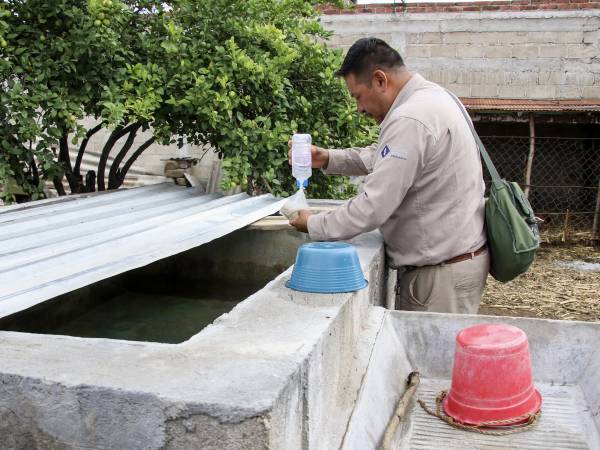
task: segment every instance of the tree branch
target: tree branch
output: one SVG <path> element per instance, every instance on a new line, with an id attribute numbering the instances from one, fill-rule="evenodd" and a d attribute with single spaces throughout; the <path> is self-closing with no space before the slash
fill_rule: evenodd
<path id="1" fill-rule="evenodd" d="M 73 169 L 73 173 L 77 178 L 80 174 L 80 169 L 82 161 L 83 156 L 86 149 L 87 144 L 90 138 L 102 128 L 103 122 L 102 122 L 91 129 L 87 131 L 86 135 L 81 144 L 79 148 L 74 168 Z"/>
<path id="2" fill-rule="evenodd" d="M 138 130 L 141 126 L 140 123 L 137 127 L 132 128 L 127 139 L 125 143 L 113 161 L 110 168 L 109 175 L 108 188 L 113 189 L 120 185 L 119 180 L 119 167 L 121 163 L 125 157 L 132 146 Z"/>
<path id="3" fill-rule="evenodd" d="M 74 193 L 78 192 L 78 184 L 73 176 L 72 166 L 71 164 L 68 145 L 68 131 L 65 129 L 59 141 L 59 160 L 65 164 L 65 175 L 67 179 L 71 192 Z"/>
<path id="4" fill-rule="evenodd" d="M 59 195 L 60 196 L 64 196 L 67 194 L 66 193 L 62 184 L 61 178 L 57 177 L 54 177 L 53 180 L 53 184 Z"/>
<path id="5" fill-rule="evenodd" d="M 135 123 L 127 125 L 126 127 L 119 127 L 112 132 L 109 138 L 103 147 L 98 166 L 97 179 L 98 191 L 102 191 L 106 189 L 105 184 L 105 173 L 106 166 L 111 150 L 114 145 L 116 141 L 129 132 L 138 124 Z"/>
<path id="6" fill-rule="evenodd" d="M 35 159 L 36 158 L 32 156 L 30 166 L 30 168 L 32 176 L 33 183 L 37 186 L 40 182 L 39 173 Z"/>
<path id="7" fill-rule="evenodd" d="M 125 164 L 119 174 L 118 185 L 114 188 L 118 188 L 122 184 L 127 173 L 131 166 L 144 151 L 151 145 L 155 142 L 156 138 L 152 137 L 143 143 L 133 154 Z"/>

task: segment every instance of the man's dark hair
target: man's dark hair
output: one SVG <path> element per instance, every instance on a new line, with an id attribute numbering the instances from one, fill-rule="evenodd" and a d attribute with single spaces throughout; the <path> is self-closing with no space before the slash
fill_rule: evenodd
<path id="1" fill-rule="evenodd" d="M 360 39 L 353 44 L 348 51 L 341 67 L 336 73 L 337 76 L 345 77 L 350 74 L 352 74 L 359 79 L 363 80 L 373 72 L 378 69 L 388 69 L 401 67 L 405 64 L 398 52 L 391 47 L 384 41 L 378 38 L 370 37 Z"/>

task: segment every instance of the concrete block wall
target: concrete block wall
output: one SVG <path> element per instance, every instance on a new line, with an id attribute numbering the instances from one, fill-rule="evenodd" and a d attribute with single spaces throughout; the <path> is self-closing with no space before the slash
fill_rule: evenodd
<path id="1" fill-rule="evenodd" d="M 560 0 L 530 4 L 526 1 L 461 3 L 452 4 L 410 3 L 405 8 L 385 6 L 364 6 L 349 10 L 325 9 L 321 20 L 326 29 L 335 33 L 329 41 L 330 46 L 346 50 L 359 38 L 369 36 L 381 37 L 399 51 L 409 68 L 465 97 L 549 99 L 600 99 L 600 3 L 570 3 Z"/>

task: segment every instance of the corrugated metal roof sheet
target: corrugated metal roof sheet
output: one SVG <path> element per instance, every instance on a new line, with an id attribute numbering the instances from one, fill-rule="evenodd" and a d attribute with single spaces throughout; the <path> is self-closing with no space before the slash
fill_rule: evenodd
<path id="1" fill-rule="evenodd" d="M 467 109 L 479 111 L 483 110 L 492 111 L 511 111 L 540 112 L 600 112 L 600 100 L 543 100 L 521 99 L 504 99 L 482 98 L 460 98 Z"/>
<path id="2" fill-rule="evenodd" d="M 192 248 L 220 237 L 278 211 L 285 200 L 268 195 L 253 197 L 243 194 L 224 196 L 213 194 L 204 195 L 194 188 L 185 188 L 166 183 L 88 197 L 21 205 L 0 210 L 0 317 L 12 314 L 59 295 Z"/>

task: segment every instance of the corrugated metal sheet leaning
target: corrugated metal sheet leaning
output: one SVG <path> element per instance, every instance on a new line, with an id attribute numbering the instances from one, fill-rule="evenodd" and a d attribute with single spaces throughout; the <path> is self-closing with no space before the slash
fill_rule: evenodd
<path id="1" fill-rule="evenodd" d="M 266 195 L 251 197 L 245 194 L 222 196 L 216 194 L 202 195 L 196 188 L 184 188 L 165 183 L 67 201 L 49 202 L 35 206 L 31 204 L 0 211 L 0 318 L 15 313 L 56 296 L 189 249 L 223 236 L 278 211 L 285 200 Z"/>

